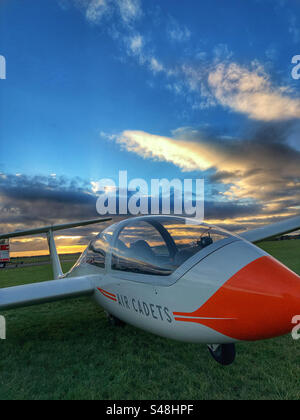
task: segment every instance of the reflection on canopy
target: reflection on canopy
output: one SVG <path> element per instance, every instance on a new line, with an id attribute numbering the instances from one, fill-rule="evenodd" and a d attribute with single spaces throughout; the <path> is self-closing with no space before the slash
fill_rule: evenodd
<path id="1" fill-rule="evenodd" d="M 129 221 L 118 234 L 116 238 L 114 238 L 112 252 L 112 269 L 121 271 L 125 271 L 143 274 L 168 275 L 172 274 L 178 267 L 198 252 L 216 242 L 229 237 L 229 234 L 219 229 L 202 224 L 197 224 L 184 218 L 168 217 L 162 217 L 156 216 Z"/>
<path id="2" fill-rule="evenodd" d="M 102 232 L 89 246 L 86 255 L 86 262 L 105 269 L 106 256 L 111 251 L 112 256 L 111 263 L 111 268 L 115 270 L 143 274 L 150 274 L 154 275 L 167 276 L 171 274 L 195 254 L 232 235 L 218 228 L 204 224 L 197 224 L 195 221 L 184 218 L 163 216 L 154 216 L 130 219 L 120 225 L 116 224 L 111 226 Z"/>

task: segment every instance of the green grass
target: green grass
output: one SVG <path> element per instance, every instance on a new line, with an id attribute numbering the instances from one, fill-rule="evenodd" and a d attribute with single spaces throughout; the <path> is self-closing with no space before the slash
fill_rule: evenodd
<path id="1" fill-rule="evenodd" d="M 50 263 L 50 256 L 48 255 L 45 255 L 41 256 L 21 257 L 12 257 L 10 260 L 10 264 L 22 264 L 43 263 Z M 79 258 L 80 254 L 60 254 L 60 260 L 63 261 L 67 260 L 68 261 L 73 260 L 75 261 Z"/>
<path id="2" fill-rule="evenodd" d="M 250 344 L 242 343 L 237 345 L 238 356 L 235 364 L 229 367 L 221 367 L 212 360 L 205 346 L 175 342 L 152 335 L 132 327 L 116 328 L 109 326 L 102 310 L 89 300 L 84 298 L 71 301 L 61 302 L 5 312 L 8 336 L 6 341 L 0 341 L 0 399 L 206 399 L 300 399 L 300 343 L 287 336 L 272 340 Z M 52 278 L 50 266 L 42 266 L 0 271 L 0 287 L 4 287 L 36 281 L 43 281 Z M 261 246 L 300 274 L 300 241 L 265 242 Z M 71 264 L 64 263 L 64 270 L 70 268 Z"/>

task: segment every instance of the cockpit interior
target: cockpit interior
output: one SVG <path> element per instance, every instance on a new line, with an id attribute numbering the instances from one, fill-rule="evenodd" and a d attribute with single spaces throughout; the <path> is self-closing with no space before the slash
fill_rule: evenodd
<path id="1" fill-rule="evenodd" d="M 144 274 L 167 276 L 171 274 L 180 266 L 201 250 L 207 249 L 217 242 L 227 239 L 232 235 L 219 228 L 196 222 L 190 219 L 179 217 L 157 216 L 144 217 L 129 219 L 123 223 L 111 226 L 98 235 L 90 244 L 87 255 L 87 262 L 103 268 L 108 262 L 107 253 L 111 252 L 110 266 L 112 270 Z"/>

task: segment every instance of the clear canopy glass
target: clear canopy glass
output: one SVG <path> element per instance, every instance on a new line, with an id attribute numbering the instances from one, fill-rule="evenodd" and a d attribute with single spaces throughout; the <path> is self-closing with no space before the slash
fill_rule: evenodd
<path id="1" fill-rule="evenodd" d="M 93 259 L 95 264 L 104 267 L 106 254 L 110 248 L 112 253 L 111 266 L 113 270 L 144 274 L 167 276 L 171 274 L 180 266 L 197 253 L 212 246 L 217 242 L 228 238 L 232 235 L 221 229 L 201 223 L 198 223 L 191 219 L 179 217 L 155 216 L 129 219 L 125 222 L 111 226 L 100 234 L 90 245 L 88 255 Z"/>

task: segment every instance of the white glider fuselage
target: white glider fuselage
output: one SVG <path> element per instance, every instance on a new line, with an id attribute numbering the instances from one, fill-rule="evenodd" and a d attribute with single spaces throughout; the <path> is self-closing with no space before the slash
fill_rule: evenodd
<path id="1" fill-rule="evenodd" d="M 294 327 L 293 321 L 300 313 L 300 277 L 254 244 L 258 241 L 300 229 L 300 215 L 292 218 L 244 233 L 238 236 L 217 227 L 181 217 L 169 216 L 142 216 L 121 221 L 109 227 L 93 239 L 76 264 L 67 274 L 63 274 L 53 235 L 55 231 L 110 221 L 110 218 L 81 221 L 14 232 L 0 235 L 0 240 L 43 233 L 47 235 L 53 271 L 54 280 L 0 289 L 0 311 L 89 295 L 108 313 L 110 321 L 117 326 L 124 322 L 161 336 L 185 342 L 208 344 L 209 351 L 217 362 L 226 365 L 232 364 L 236 356 L 235 343 L 239 341 L 254 341 L 280 336 L 291 332 Z"/>
<path id="2" fill-rule="evenodd" d="M 188 218 L 183 226 L 178 224 L 180 219 L 175 217 L 150 216 L 126 220 L 109 228 L 93 241 L 70 272 L 65 275 L 65 279 L 81 276 L 93 275 L 94 287 L 93 299 L 111 315 L 131 325 L 161 336 L 186 342 L 212 344 L 224 344 L 242 341 L 253 341 L 280 336 L 293 330 L 292 319 L 300 310 L 300 278 L 261 249 L 240 237 L 220 229 L 217 233 L 219 239 L 202 247 L 198 244 L 199 250 L 189 257 L 186 249 L 172 250 L 172 246 L 178 245 L 180 237 L 184 238 L 192 233 L 184 231 Z M 177 263 L 170 271 L 159 272 L 160 268 L 168 266 L 165 254 L 153 256 L 143 242 L 157 244 L 157 236 L 136 241 L 135 232 L 140 223 L 156 229 L 166 241 L 166 248 Z M 134 256 L 131 251 L 137 242 L 144 252 Z M 202 229 L 213 233 L 214 226 L 202 225 Z M 156 274 L 149 272 L 149 263 L 150 255 L 153 260 L 150 267 Z M 131 241 L 131 247 L 125 244 L 127 240 Z M 171 233 L 171 240 L 164 229 Z M 153 264 L 154 259 L 163 263 Z M 142 237 L 139 227 L 138 238 Z M 163 244 L 159 244 L 160 252 Z M 141 269 L 141 259 L 144 265 Z M 123 234 L 127 228 L 127 235 Z"/>

